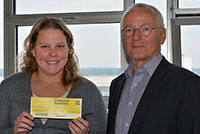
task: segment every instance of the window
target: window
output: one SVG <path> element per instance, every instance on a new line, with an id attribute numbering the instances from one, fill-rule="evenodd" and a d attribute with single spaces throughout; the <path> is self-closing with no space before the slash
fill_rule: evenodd
<path id="1" fill-rule="evenodd" d="M 176 65 L 181 66 L 199 75 L 200 75 L 199 68 L 200 70 L 200 66 L 198 58 L 199 57 L 199 53 L 198 48 L 199 50 L 199 44 L 198 46 L 199 39 L 198 35 L 200 31 L 200 19 L 199 14 L 200 10 L 199 7 L 200 2 L 197 0 L 185 1 L 187 0 L 170 0 L 171 4 L 170 10 L 172 15 L 171 24 L 172 28 L 171 26 L 172 35 L 171 33 L 172 43 L 172 53 L 173 61 Z"/>
<path id="2" fill-rule="evenodd" d="M 121 17 L 125 9 L 133 3 L 133 0 L 128 1 L 124 0 L 97 0 L 93 1 L 89 0 L 79 0 L 75 1 L 71 0 L 59 0 L 59 2 L 54 0 L 48 1 L 44 0 L 40 1 L 36 0 L 28 0 L 30 1 L 23 0 L 19 1 L 15 0 L 5 0 L 6 9 L 8 9 L 4 11 L 8 14 L 5 19 L 5 33 L 6 37 L 5 42 L 5 53 L 8 55 L 3 59 L 6 64 L 5 75 L 6 76 L 17 71 L 19 71 L 18 66 L 23 49 L 23 44 L 25 39 L 30 32 L 31 28 L 35 21 L 42 17 L 54 17 L 62 19 L 70 29 L 74 35 L 75 41 L 75 52 L 79 59 L 79 63 L 81 72 L 84 76 L 94 82 L 99 88 L 106 101 L 108 98 L 109 94 L 108 90 L 112 79 L 119 75 L 122 69 L 122 66 L 127 66 L 122 63 L 123 56 L 121 56 L 123 52 L 121 45 L 120 26 Z M 15 61 L 17 55 L 20 58 Z"/>
<path id="3" fill-rule="evenodd" d="M 200 25 L 189 25 L 185 26 L 181 26 L 181 46 L 182 62 L 182 66 L 200 75 L 200 64 L 199 60 L 200 54 L 199 55 L 200 46 L 198 42 L 200 42 L 199 36 L 200 30 Z"/>
<path id="4" fill-rule="evenodd" d="M 156 7 L 160 11 L 163 16 L 164 21 L 165 25 L 165 28 L 167 28 L 167 11 L 166 13 L 167 9 L 167 0 L 161 0 L 163 1 L 159 0 L 152 0 L 154 1 L 150 0 L 135 0 L 135 3 L 143 3 L 152 5 Z M 167 42 L 166 40 L 165 43 L 160 47 L 162 47 L 161 52 L 167 59 L 168 55 L 166 54 L 168 54 L 167 50 L 168 52 L 167 47 L 168 49 Z"/>
<path id="5" fill-rule="evenodd" d="M 4 50 L 3 39 L 4 41 L 3 36 L 3 22 L 4 18 L 2 17 L 4 17 L 3 12 L 3 8 L 4 10 L 3 5 L 3 0 L 0 0 L 0 18 L 1 16 L 0 21 L 0 30 L 1 28 L 0 35 L 0 82 L 3 80 L 4 76 L 3 77 L 4 73 L 4 68 L 3 70 L 4 66 L 4 62 L 3 64 L 4 59 L 3 61 L 4 57 Z"/>
<path id="6" fill-rule="evenodd" d="M 120 24 L 118 23 L 111 23 L 107 24 L 90 24 L 68 25 L 69 28 L 72 32 L 74 37 L 75 43 L 74 41 L 75 52 L 78 57 L 79 60 L 80 70 L 83 75 L 95 83 L 99 88 L 104 96 L 108 96 L 109 94 L 109 86 L 111 82 L 111 80 L 115 78 L 120 72 L 120 64 L 121 66 L 120 59 Z M 18 29 L 18 52 L 19 56 L 22 53 L 23 49 L 23 42 L 28 35 L 32 27 L 30 26 L 19 26 Z"/>
<path id="7" fill-rule="evenodd" d="M 200 8 L 200 1 L 198 0 L 178 0 L 179 4 L 179 8 Z"/>
<path id="8" fill-rule="evenodd" d="M 16 0 L 16 14 L 32 14 L 51 13 L 63 13 L 82 12 L 96 12 L 115 11 L 123 11 L 123 0 L 58 0 L 60 1 L 56 0 Z"/>

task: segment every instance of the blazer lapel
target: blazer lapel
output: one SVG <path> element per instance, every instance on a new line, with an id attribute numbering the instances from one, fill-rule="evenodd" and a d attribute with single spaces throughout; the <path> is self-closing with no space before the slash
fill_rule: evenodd
<path id="1" fill-rule="evenodd" d="M 115 81 L 117 82 L 113 85 L 115 85 L 113 89 L 115 89 L 115 91 L 113 93 L 114 98 L 113 99 L 115 103 L 113 104 L 115 104 L 114 108 L 116 109 L 114 110 L 115 112 L 116 113 L 118 106 L 121 95 L 125 81 L 126 77 L 125 79 L 125 75 L 123 75 L 121 79 L 119 81 Z"/>
<path id="2" fill-rule="evenodd" d="M 159 96 L 160 91 L 161 91 L 165 81 L 164 82 L 164 77 L 163 77 L 165 73 L 168 69 L 167 68 L 169 67 L 170 63 L 169 64 L 163 56 L 163 58 L 161 62 L 155 71 L 146 88 L 142 96 L 137 108 L 134 116 L 128 133 L 131 134 L 136 132 L 142 122 L 142 121 L 145 117 L 145 116 L 150 108 L 155 99 Z"/>
<path id="3" fill-rule="evenodd" d="M 109 101 L 111 102 L 108 102 L 112 105 L 109 105 L 109 114 L 108 112 L 109 116 L 108 123 L 110 130 L 108 130 L 108 132 L 109 134 L 113 133 L 114 134 L 114 130 L 115 126 L 116 115 L 118 107 L 119 102 L 123 88 L 126 78 L 125 79 L 125 74 L 122 74 L 118 79 L 113 82 L 115 83 L 112 83 L 110 89 L 111 87 L 110 92 L 110 96 Z"/>

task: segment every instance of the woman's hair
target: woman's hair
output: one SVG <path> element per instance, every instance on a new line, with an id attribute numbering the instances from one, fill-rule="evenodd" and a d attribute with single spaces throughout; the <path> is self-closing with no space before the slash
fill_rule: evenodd
<path id="1" fill-rule="evenodd" d="M 25 50 L 23 56 L 23 60 L 21 64 L 20 63 L 22 72 L 28 73 L 32 73 L 38 70 L 38 65 L 36 61 L 34 55 L 33 57 L 32 50 L 34 49 L 38 35 L 41 30 L 49 29 L 49 28 L 61 30 L 65 36 L 68 47 L 69 47 L 68 60 L 64 68 L 62 79 L 62 83 L 65 87 L 66 86 L 76 81 L 80 76 L 78 73 L 78 59 L 74 52 L 73 44 L 74 42 L 73 36 L 71 32 L 67 27 L 63 21 L 55 18 L 44 17 L 44 18 L 39 19 L 33 26 L 33 27 L 30 33 L 26 39 L 25 38 L 24 44 Z"/>

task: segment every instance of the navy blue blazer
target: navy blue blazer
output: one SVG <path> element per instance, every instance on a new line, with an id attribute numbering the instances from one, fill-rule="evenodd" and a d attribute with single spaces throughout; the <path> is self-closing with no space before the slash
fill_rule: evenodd
<path id="1" fill-rule="evenodd" d="M 174 65 L 170 63 L 163 57 L 161 62 L 156 69 L 145 90 L 142 96 L 137 108 L 129 129 L 128 134 L 200 134 L 200 77 L 191 72 L 187 70 Z M 114 134 L 116 115 L 117 110 L 122 90 L 126 79 L 124 73 L 112 81 L 110 88 L 110 94 L 108 110 L 108 115 L 107 134 Z"/>

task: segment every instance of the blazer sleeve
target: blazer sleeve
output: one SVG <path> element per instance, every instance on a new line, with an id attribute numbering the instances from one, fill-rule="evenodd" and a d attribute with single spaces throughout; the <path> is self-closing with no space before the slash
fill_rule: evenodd
<path id="1" fill-rule="evenodd" d="M 182 99 L 178 113 L 177 126 L 177 134 L 200 134 L 200 77 L 196 76 L 191 79 L 189 79 L 187 83 L 181 83 L 186 85 L 185 86 L 185 87 L 183 95 L 182 94 Z"/>

